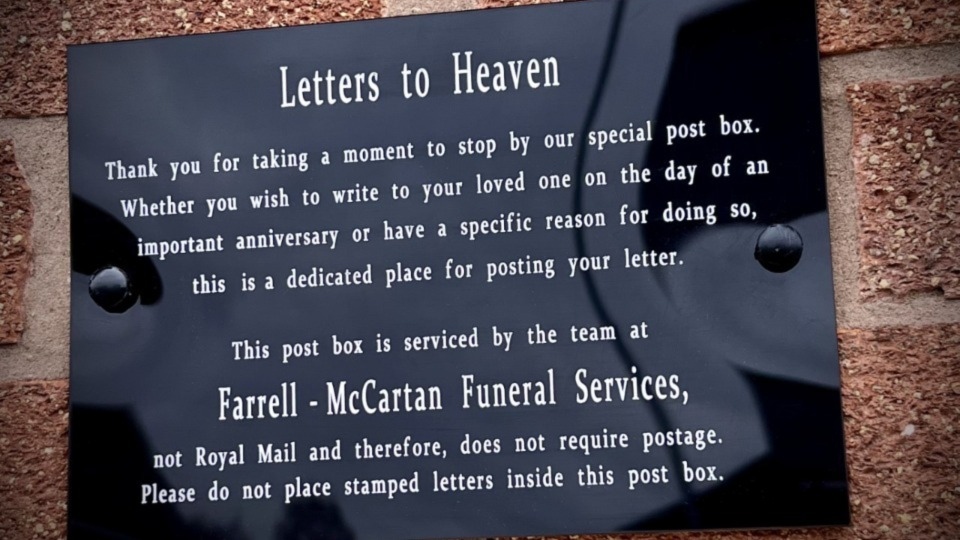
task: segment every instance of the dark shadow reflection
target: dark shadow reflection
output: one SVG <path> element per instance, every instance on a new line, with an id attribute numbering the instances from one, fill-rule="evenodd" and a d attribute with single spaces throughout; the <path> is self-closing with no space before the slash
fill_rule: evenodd
<path id="1" fill-rule="evenodd" d="M 314 539 L 335 540 L 352 540 L 354 535 L 345 522 L 338 507 L 325 500 L 315 499 L 311 500 L 299 500 L 292 503 L 288 506 L 284 519 L 277 527 L 275 536 L 276 540 L 310 540 Z"/>
<path id="2" fill-rule="evenodd" d="M 133 294 L 138 295 L 141 305 L 151 305 L 156 303 L 162 298 L 163 288 L 158 271 L 152 260 L 145 257 L 138 257 L 138 238 L 129 229 L 114 216 L 75 194 L 71 198 L 71 263 L 73 271 L 90 276 L 99 270 L 109 266 L 115 266 L 127 273 L 133 286 Z"/>
<path id="3" fill-rule="evenodd" d="M 825 185 L 818 182 L 823 173 L 820 114 L 811 117 L 810 110 L 819 111 L 819 88 L 816 79 L 798 78 L 795 72 L 807 69 L 816 59 L 815 32 L 811 27 L 809 47 L 797 43 L 795 34 L 779 32 L 780 25 L 770 23 L 777 20 L 809 20 L 807 3 L 748 0 L 685 22 L 677 33 L 673 59 L 654 123 L 662 129 L 667 125 L 706 121 L 707 137 L 676 141 L 669 147 L 665 136 L 653 139 L 646 165 L 656 170 L 654 176 L 661 178 L 670 161 L 700 163 L 694 188 L 681 181 L 659 183 L 656 188 L 641 191 L 641 202 L 654 209 L 671 202 L 716 203 L 718 213 L 746 197 L 750 200 L 769 202 L 762 215 L 767 223 L 783 223 L 826 210 Z M 692 234 L 705 227 L 700 221 L 665 223 L 658 217 L 640 229 L 646 244 L 656 249 L 676 249 Z M 744 177 L 744 160 L 767 159 L 773 171 L 764 181 L 750 181 L 748 193 L 743 189 L 744 183 L 731 180 Z M 758 129 L 758 133 L 722 136 L 720 132 L 719 115 L 728 121 L 752 119 L 751 129 Z M 726 155 L 733 155 L 729 177 L 713 178 L 708 166 L 722 162 Z M 770 109 L 775 111 L 777 125 L 771 125 L 756 113 Z M 797 155 L 805 155 L 803 167 L 788 168 L 783 165 L 797 162 Z M 766 103 L 757 103 L 752 97 L 761 90 Z"/>
<path id="4" fill-rule="evenodd" d="M 593 124 L 602 104 L 604 92 L 612 67 L 622 28 L 625 22 L 624 14 L 626 6 L 625 0 L 618 0 L 614 9 L 601 68 L 581 133 L 587 133 Z M 615 319 L 605 305 L 592 273 L 583 273 L 588 294 L 592 305 L 603 324 L 609 326 L 615 324 Z M 615 343 L 617 352 L 623 361 L 628 373 L 631 367 L 636 367 L 638 376 L 643 377 L 651 371 L 643 365 L 642 360 L 633 356 L 622 339 L 618 339 Z M 649 405 L 659 430 L 666 431 L 671 430 L 672 424 L 660 403 L 652 401 Z M 587 138 L 581 137 L 575 166 L 576 178 L 583 178 L 585 171 L 585 160 L 587 149 Z M 700 520 L 696 506 L 692 505 L 684 505 L 686 515 L 684 521 L 687 527 L 699 527 Z M 583 196 L 584 184 L 578 181 L 575 186 L 574 203 L 574 214 L 581 213 L 584 200 Z M 584 229 L 578 229 L 576 237 L 576 250 L 582 256 L 587 256 L 586 237 Z M 671 448 L 669 452 L 672 470 L 679 470 L 681 465 L 679 449 Z M 680 483 L 685 501 L 689 499 L 691 494 L 688 485 Z M 621 527 L 622 531 L 631 527 Z"/>
<path id="5" fill-rule="evenodd" d="M 839 393 L 834 389 L 745 373 L 763 416 L 763 428 L 771 444 L 770 453 L 734 477 L 727 479 L 716 488 L 696 496 L 657 515 L 633 524 L 628 528 L 650 530 L 675 528 L 688 515 L 687 506 L 696 506 L 702 520 L 712 528 L 732 528 L 756 521 L 759 515 L 765 521 L 783 527 L 808 526 L 812 523 L 849 524 L 848 496 L 843 455 L 837 452 L 835 441 L 842 440 L 841 423 L 821 423 L 820 419 L 837 417 L 841 406 Z"/>
<path id="6" fill-rule="evenodd" d="M 140 485 L 156 483 L 159 490 L 173 487 L 152 466 L 152 454 L 137 423 L 126 410 L 88 407 L 74 407 L 71 411 L 70 456 L 70 490 L 68 499 L 69 519 L 69 536 L 72 540 L 129 539 L 148 539 L 243 540 L 248 538 L 237 523 L 226 526 L 195 520 L 186 520 L 174 504 L 140 504 Z M 197 501 L 206 496 L 198 486 Z"/>
<path id="7" fill-rule="evenodd" d="M 76 540 L 125 539 L 244 540 L 251 538 L 237 522 L 226 524 L 215 522 L 215 518 L 187 519 L 179 510 L 180 504 L 140 504 L 140 485 L 156 483 L 159 490 L 174 487 L 152 465 L 153 455 L 138 424 L 127 410 L 115 408 L 75 407 L 71 412 L 71 458 L 69 506 L 69 538 Z M 354 536 L 343 519 L 339 508 L 329 500 L 307 500 L 290 503 L 276 531 L 276 540 L 324 539 L 331 540 L 352 540 Z M 182 504 L 203 504 L 206 500 L 206 490 L 197 485 L 196 502 Z M 190 466 L 189 456 L 184 455 L 184 466 Z"/>
<path id="8" fill-rule="evenodd" d="M 810 7 L 801 2 L 745 1 L 689 20 L 677 32 L 674 54 L 654 121 L 659 136 L 654 138 L 644 163 L 660 181 L 638 190 L 638 208 L 663 209 L 668 203 L 714 205 L 719 219 L 731 204 L 747 200 L 764 204 L 763 221 L 754 223 L 758 235 L 768 224 L 783 223 L 826 212 L 820 116 L 808 113 L 820 110 L 816 77 L 798 88 L 796 70 L 807 70 L 815 59 L 816 42 L 797 44 L 794 35 L 784 35 L 769 21 L 780 19 L 808 20 Z M 623 530 L 662 530 L 684 528 L 722 528 L 772 525 L 849 524 L 849 515 L 839 388 L 806 383 L 789 376 L 775 377 L 741 372 L 752 392 L 763 425 L 744 424 L 742 436 L 767 440 L 771 448 L 763 457 L 699 495 L 681 482 L 684 500 L 663 512 L 624 525 Z M 658 214 L 638 230 L 643 248 L 675 252 L 707 229 L 703 222 L 667 223 Z M 758 90 L 750 85 L 760 80 L 775 113 L 776 123 L 758 126 L 776 136 L 720 137 L 718 117 L 723 114 L 728 121 L 752 118 L 755 126 L 764 122 L 756 112 L 772 108 L 769 104 L 758 104 L 740 94 Z M 780 169 L 766 181 L 734 183 L 711 177 L 710 163 L 722 163 L 726 155 L 735 155 L 737 169 L 731 176 L 743 177 L 743 161 L 762 158 Z M 583 131 L 591 129 L 602 105 L 604 87 L 619 36 L 624 0 L 619 0 L 602 69 Z M 663 134 L 666 125 L 705 120 L 710 136 L 669 146 Z M 599 285 L 590 273 L 583 274 L 593 307 L 603 324 L 616 324 L 616 307 L 607 303 Z M 671 160 L 700 165 L 696 185 L 663 181 L 664 172 Z M 678 287 L 669 273 L 655 273 L 656 297 L 669 304 L 677 303 L 672 291 Z M 627 369 L 636 366 L 642 375 L 652 370 L 620 340 L 616 349 Z M 790 319 L 776 323 L 758 319 L 756 332 L 771 335 L 793 331 Z M 650 406 L 661 431 L 679 427 L 659 402 Z M 707 298 L 702 309 L 722 317 L 722 309 L 750 309 L 748 301 L 740 307 L 711 304 Z M 584 177 L 587 148 L 582 141 L 577 158 L 576 177 Z M 587 236 L 581 229 L 577 239 L 578 254 L 589 256 Z M 669 450 L 673 470 L 680 471 L 682 454 L 677 447 Z M 583 211 L 583 187 L 577 184 L 574 213 Z M 798 161 L 797 155 L 802 155 L 800 167 L 785 167 Z M 712 337 L 725 339 L 719 332 L 706 332 Z M 751 339 L 747 334 L 732 339 Z"/>

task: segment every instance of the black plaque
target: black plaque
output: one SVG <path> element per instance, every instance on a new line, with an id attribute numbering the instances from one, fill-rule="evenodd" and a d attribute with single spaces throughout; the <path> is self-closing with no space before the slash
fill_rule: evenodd
<path id="1" fill-rule="evenodd" d="M 682 529 L 785 527 L 847 524 L 848 515 L 821 128 L 814 1 L 595 1 L 569 4 L 70 47 L 69 118 L 72 213 L 72 329 L 69 530 L 71 538 L 432 538 Z"/>

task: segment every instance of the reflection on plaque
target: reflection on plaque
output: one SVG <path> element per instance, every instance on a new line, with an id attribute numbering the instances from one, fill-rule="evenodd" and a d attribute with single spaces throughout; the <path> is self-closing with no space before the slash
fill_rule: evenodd
<path id="1" fill-rule="evenodd" d="M 567 4 L 71 47 L 69 54 L 69 115 L 73 269 L 69 526 L 71 538 L 439 538 L 684 529 L 786 527 L 847 524 L 848 514 L 821 129 L 814 3 L 806 0 L 653 2 L 600 0 Z"/>

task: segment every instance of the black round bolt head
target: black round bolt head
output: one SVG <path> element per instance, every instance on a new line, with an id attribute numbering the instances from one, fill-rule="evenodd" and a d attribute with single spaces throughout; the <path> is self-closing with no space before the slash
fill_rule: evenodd
<path id="1" fill-rule="evenodd" d="M 112 313 L 123 313 L 136 303 L 137 297 L 133 290 L 132 284 L 126 273 L 119 268 L 111 266 L 96 271 L 90 279 L 89 291 L 93 301 L 106 311 Z"/>
<path id="2" fill-rule="evenodd" d="M 766 270 L 776 273 L 784 273 L 794 268 L 800 261 L 803 250 L 803 240 L 797 231 L 788 225 L 776 224 L 768 227 L 759 236 L 755 251 L 755 257 Z"/>

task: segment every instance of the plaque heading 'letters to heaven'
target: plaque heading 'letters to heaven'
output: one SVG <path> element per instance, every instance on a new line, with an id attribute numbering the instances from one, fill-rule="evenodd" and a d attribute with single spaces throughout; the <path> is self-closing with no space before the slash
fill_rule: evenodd
<path id="1" fill-rule="evenodd" d="M 473 537 L 842 525 L 849 521 L 824 170 L 814 1 L 810 0 L 589 0 L 575 3 L 77 46 L 69 49 L 69 126 L 72 211 L 72 326 L 69 527 L 70 538 L 376 539 Z"/>

